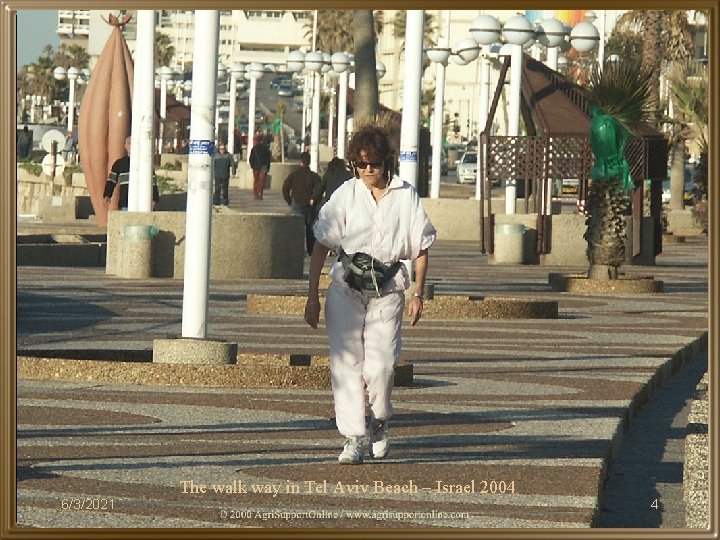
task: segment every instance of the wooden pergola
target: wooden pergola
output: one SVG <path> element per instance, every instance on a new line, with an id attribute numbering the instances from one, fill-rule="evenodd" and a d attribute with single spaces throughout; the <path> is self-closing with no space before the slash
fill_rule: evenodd
<path id="1" fill-rule="evenodd" d="M 578 202 L 586 200 L 589 172 L 595 159 L 589 143 L 590 117 L 590 102 L 585 91 L 559 73 L 524 54 L 521 87 L 521 113 L 528 135 L 510 137 L 491 135 L 491 129 L 510 64 L 510 57 L 506 57 L 502 66 L 486 124 L 480 136 L 480 145 L 485 147 L 484 159 L 479 160 L 482 177 L 486 179 L 480 208 L 481 216 L 481 249 L 492 253 L 494 221 L 490 203 L 492 181 L 513 180 L 518 184 L 523 184 L 526 209 L 533 207 L 537 210 L 537 253 L 544 254 L 549 252 L 549 225 L 551 218 L 547 198 L 549 182 L 561 179 L 578 179 Z M 631 196 L 633 255 L 640 254 L 645 179 L 651 184 L 650 213 L 655 222 L 654 242 L 654 255 L 662 252 L 662 182 L 667 175 L 668 144 L 663 134 L 644 124 L 628 141 L 625 150 L 635 188 Z M 483 215 L 486 202 L 489 216 Z"/>

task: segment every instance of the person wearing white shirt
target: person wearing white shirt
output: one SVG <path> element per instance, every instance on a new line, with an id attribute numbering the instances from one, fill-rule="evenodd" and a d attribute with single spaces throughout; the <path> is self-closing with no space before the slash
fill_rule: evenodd
<path id="1" fill-rule="evenodd" d="M 317 328 L 320 314 L 319 277 L 330 249 L 339 256 L 330 269 L 330 281 L 325 304 L 325 320 L 328 334 L 331 378 L 337 427 L 346 440 L 338 461 L 350 464 L 362 463 L 368 431 L 370 457 L 381 459 L 387 455 L 389 447 L 387 426 L 393 410 L 390 399 L 394 378 L 394 369 L 401 352 L 401 329 L 406 290 L 412 282 L 403 260 L 416 260 L 415 289 L 406 306 L 411 325 L 415 325 L 422 315 L 424 286 L 428 261 L 428 250 L 436 238 L 436 232 L 422 206 L 416 189 L 392 173 L 392 152 L 386 132 L 379 128 L 369 125 L 356 132 L 348 147 L 348 159 L 355 176 L 338 188 L 321 210 L 314 226 L 316 241 L 310 263 L 308 296 L 305 308 L 305 321 L 313 328 Z M 370 411 L 369 427 L 365 416 L 366 390 Z"/>

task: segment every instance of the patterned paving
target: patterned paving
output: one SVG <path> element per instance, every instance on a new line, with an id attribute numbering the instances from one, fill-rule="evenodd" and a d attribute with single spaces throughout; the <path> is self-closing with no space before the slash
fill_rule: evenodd
<path id="1" fill-rule="evenodd" d="M 213 527 L 532 528 L 593 526 L 604 478 L 630 412 L 705 340 L 708 321 L 707 243 L 699 239 L 666 247 L 655 267 L 626 267 L 627 273 L 650 274 L 665 281 L 666 293 L 628 296 L 586 296 L 551 292 L 546 275 L 557 268 L 490 265 L 475 245 L 439 242 L 431 251 L 429 278 L 438 294 L 511 294 L 559 301 L 558 320 L 426 320 L 404 332 L 403 361 L 414 363 L 415 384 L 394 390 L 396 414 L 391 423 L 392 448 L 387 460 L 350 467 L 335 463 L 342 442 L 335 429 L 330 391 L 209 388 L 24 380 L 18 384 L 18 523 L 31 527 Z M 17 350 L 22 355 L 149 360 L 153 339 L 180 334 L 183 282 L 158 279 L 128 282 L 104 274 L 103 269 L 18 268 Z M 211 283 L 209 337 L 236 340 L 241 351 L 326 354 L 324 328 L 309 330 L 299 316 L 247 314 L 245 307 L 246 294 L 302 294 L 307 284 L 299 279 Z"/>

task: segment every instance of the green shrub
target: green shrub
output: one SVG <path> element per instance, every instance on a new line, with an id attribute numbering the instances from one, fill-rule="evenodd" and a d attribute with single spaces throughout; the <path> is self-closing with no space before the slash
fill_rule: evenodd
<path id="1" fill-rule="evenodd" d="M 42 173 L 42 167 L 40 163 L 29 161 L 19 161 L 19 166 L 24 169 L 29 173 L 35 176 L 40 176 Z"/>
<path id="2" fill-rule="evenodd" d="M 161 194 L 164 193 L 174 193 L 182 191 L 179 187 L 175 185 L 173 179 L 167 176 L 156 174 L 156 179 L 158 190 Z"/>

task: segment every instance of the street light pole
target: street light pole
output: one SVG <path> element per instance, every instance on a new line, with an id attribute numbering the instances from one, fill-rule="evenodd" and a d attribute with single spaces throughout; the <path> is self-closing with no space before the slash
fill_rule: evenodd
<path id="1" fill-rule="evenodd" d="M 128 210 L 133 211 L 151 212 L 152 207 L 152 192 L 154 121 L 154 59 L 155 41 L 154 37 L 155 23 L 155 10 L 139 10 L 137 16 L 137 32 L 133 91 L 131 144 L 128 195 Z"/>
<path id="2" fill-rule="evenodd" d="M 502 32 L 505 39 L 511 46 L 510 95 L 508 117 L 508 136 L 515 137 L 519 135 L 522 66 L 523 58 L 523 47 L 530 39 L 534 39 L 534 31 L 530 22 L 523 15 L 517 14 L 506 21 Z M 516 213 L 516 182 L 513 178 L 506 183 L 505 212 L 508 216 Z"/>
<path id="3" fill-rule="evenodd" d="M 470 29 L 471 36 L 482 48 L 480 71 L 480 91 L 478 117 L 477 174 L 475 196 L 476 200 L 481 200 L 483 195 L 483 183 L 486 172 L 484 167 L 487 148 L 482 136 L 487 123 L 489 104 L 490 78 L 490 45 L 498 41 L 501 34 L 501 25 L 495 17 L 485 14 L 480 14 L 473 22 Z"/>
<path id="4" fill-rule="evenodd" d="M 399 164 L 399 176 L 414 187 L 417 187 L 419 123 L 420 101 L 420 87 L 422 72 L 423 31 L 424 15 L 424 10 L 408 10 L 406 19 L 405 50 L 405 65 L 403 98 L 404 102 L 401 129 Z"/>
<path id="5" fill-rule="evenodd" d="M 337 156 L 343 160 L 345 157 L 345 145 L 347 117 L 347 91 L 350 63 L 350 59 L 348 54 L 344 52 L 340 52 L 332 55 L 331 59 L 334 71 L 340 74 L 339 83 L 338 108 L 337 151 Z"/>
<path id="6" fill-rule="evenodd" d="M 448 59 L 450 55 L 449 40 L 451 10 L 447 9 L 445 15 L 445 36 L 440 46 L 428 49 L 426 53 L 429 59 L 436 64 L 435 98 L 433 112 L 434 118 L 432 126 L 432 159 L 431 174 L 430 197 L 436 200 L 440 195 L 440 184 L 442 149 L 442 139 L 444 112 L 445 73 Z"/>
<path id="7" fill-rule="evenodd" d="M 167 94 L 168 82 L 171 78 L 173 74 L 171 69 L 167 66 L 159 67 L 160 85 L 160 117 L 159 136 L 158 153 L 162 154 L 164 150 L 164 131 L 166 118 L 167 98 Z"/>
<path id="8" fill-rule="evenodd" d="M 319 144 L 320 122 L 320 86 L 321 82 L 320 71 L 322 70 L 325 60 L 321 51 L 313 51 L 305 55 L 305 66 L 313 75 L 313 87 L 312 110 L 311 121 L 310 168 L 312 171 L 317 172 L 319 167 Z"/>
<path id="9" fill-rule="evenodd" d="M 255 120 L 256 102 L 256 94 L 257 80 L 261 78 L 263 74 L 263 68 L 262 64 L 254 62 L 247 67 L 246 77 L 248 74 L 250 78 L 249 107 L 248 108 L 248 132 L 247 155 L 247 159 L 249 162 L 250 153 L 254 145 Z"/>
<path id="10" fill-rule="evenodd" d="M 428 49 L 426 53 L 429 59 L 436 64 L 435 98 L 433 112 L 434 117 L 432 125 L 432 159 L 431 174 L 430 197 L 434 199 L 439 198 L 440 190 L 440 186 L 442 147 L 442 139 L 444 112 L 445 71 L 450 53 L 447 37 L 444 41 L 444 46 L 435 47 Z"/>
<path id="11" fill-rule="evenodd" d="M 191 125 L 188 164 L 188 184 L 185 237 L 185 255 L 182 318 L 182 337 L 188 338 L 205 339 L 207 335 L 210 260 L 211 220 L 212 157 L 214 153 L 213 130 L 214 109 L 216 105 L 217 81 L 216 61 L 218 53 L 219 10 L 197 10 L 195 16 L 195 27 L 193 56 L 196 61 L 193 68 L 193 105 L 191 109 Z"/>
<path id="12" fill-rule="evenodd" d="M 74 122 L 75 98 L 75 83 L 78 78 L 79 73 L 79 69 L 76 67 L 70 67 L 67 71 L 67 75 L 69 82 L 69 91 L 68 114 L 68 131 L 73 132 Z"/>
<path id="13" fill-rule="evenodd" d="M 229 116 L 228 121 L 228 131 L 227 150 L 230 155 L 234 155 L 235 129 L 236 101 L 236 96 L 238 77 L 244 74 L 245 70 L 245 66 L 240 63 L 233 63 L 231 67 L 230 88 Z"/>

